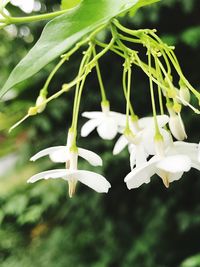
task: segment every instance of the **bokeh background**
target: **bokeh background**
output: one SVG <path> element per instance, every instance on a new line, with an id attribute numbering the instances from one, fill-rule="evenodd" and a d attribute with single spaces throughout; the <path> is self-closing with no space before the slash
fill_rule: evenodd
<path id="1" fill-rule="evenodd" d="M 29 158 L 38 151 L 49 146 L 65 144 L 67 130 L 70 125 L 73 96 L 73 91 L 50 103 L 43 113 L 28 120 L 8 136 L 8 128 L 26 113 L 28 107 L 33 104 L 49 73 L 57 61 L 48 65 L 41 72 L 12 90 L 5 101 L 0 103 L 0 267 L 7 267 L 129 267 L 200 267 L 200 174 L 193 170 L 188 173 L 179 181 L 173 183 L 167 191 L 158 177 L 154 177 L 151 183 L 136 190 L 128 191 L 123 180 L 129 169 L 128 151 L 124 151 L 118 156 L 112 156 L 113 141 L 102 141 L 95 132 L 87 138 L 78 138 L 79 145 L 93 150 L 101 155 L 104 161 L 104 167 L 95 170 L 105 175 L 113 185 L 108 195 L 99 195 L 83 185 L 79 185 L 75 197 L 70 200 L 67 195 L 67 184 L 61 180 L 51 180 L 39 182 L 33 185 L 27 185 L 26 181 L 32 174 L 54 167 L 63 167 L 58 164 L 54 166 L 47 157 L 35 163 L 29 163 Z M 195 88 L 200 88 L 199 66 L 200 62 L 200 9 L 199 0 L 162 0 L 162 2 L 142 9 L 132 18 L 128 17 L 121 18 L 121 22 L 132 28 L 156 28 L 159 34 L 167 43 L 176 45 L 176 52 L 184 72 Z M 2 86 L 12 69 L 34 44 L 40 35 L 45 22 L 41 22 L 9 28 L 0 32 L 0 87 Z M 99 62 L 112 109 L 123 112 L 125 105 L 122 92 L 121 81 L 122 60 L 110 53 Z M 137 113 L 142 117 L 151 113 L 148 83 L 142 72 L 134 68 L 134 91 L 133 96 Z M 92 73 L 86 84 L 80 111 L 100 110 L 100 95 L 95 73 Z M 81 53 L 77 53 L 56 75 L 50 86 L 50 94 L 61 88 L 63 83 L 72 79 L 79 65 Z M 185 107 L 183 116 L 190 142 L 199 142 L 199 118 Z M 59 6 L 59 1 L 36 0 L 33 13 L 57 10 Z M 11 5 L 9 11 L 16 15 L 26 15 L 23 11 Z M 80 162 L 80 168 L 91 169 L 85 162 Z M 80 117 L 79 130 L 85 120 Z M 15 99 L 8 100 L 17 94 Z M 32 12 L 26 8 L 24 12 Z M 106 32 L 102 38 L 106 38 Z"/>

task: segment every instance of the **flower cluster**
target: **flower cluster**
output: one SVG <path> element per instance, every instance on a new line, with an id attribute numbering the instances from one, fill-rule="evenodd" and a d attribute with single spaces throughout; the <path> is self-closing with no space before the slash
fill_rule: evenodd
<path id="1" fill-rule="evenodd" d="M 101 158 L 93 152 L 77 147 L 77 135 L 79 111 L 82 94 L 86 78 L 95 67 L 99 83 L 101 98 L 101 111 L 85 112 L 81 115 L 89 120 L 81 127 L 81 136 L 86 137 L 96 129 L 98 134 L 102 139 L 111 140 L 121 134 L 113 149 L 113 155 L 119 154 L 127 146 L 130 156 L 130 171 L 124 179 L 128 189 L 136 188 L 145 183 L 149 183 L 153 175 L 157 174 L 167 188 L 171 182 L 181 179 L 184 172 L 188 172 L 192 168 L 200 170 L 200 151 L 198 144 L 184 142 L 187 136 L 181 114 L 183 106 L 191 109 L 199 115 L 199 109 L 192 105 L 190 99 L 192 94 L 200 103 L 200 93 L 192 87 L 183 74 L 173 48 L 168 46 L 156 35 L 155 30 L 132 30 L 125 27 L 115 19 L 110 23 L 110 30 L 112 37 L 109 43 L 100 42 L 96 35 L 102 28 L 97 29 L 88 37 L 79 43 L 63 56 L 61 60 L 50 74 L 37 99 L 35 106 L 31 107 L 25 117 L 11 128 L 12 130 L 28 117 L 43 112 L 48 102 L 65 93 L 75 86 L 75 92 L 72 121 L 67 140 L 68 145 L 48 148 L 38 153 L 30 159 L 34 161 L 39 158 L 48 155 L 53 162 L 65 163 L 65 168 L 47 171 L 37 174 L 30 178 L 28 182 L 32 183 L 41 179 L 56 178 L 62 178 L 69 183 L 69 197 L 74 195 L 77 180 L 98 192 L 108 192 L 110 184 L 102 175 L 84 170 L 78 170 L 78 156 L 83 158 L 95 167 L 103 164 Z M 122 87 L 126 104 L 126 114 L 110 111 L 110 103 L 107 98 L 98 60 L 110 50 L 120 56 L 123 62 Z M 152 108 L 152 117 L 139 118 L 135 111 L 131 100 L 132 82 L 132 65 L 138 66 L 148 76 Z M 58 69 L 75 52 L 84 44 L 88 44 L 88 48 L 84 52 L 77 76 L 70 83 L 64 84 L 61 90 L 48 97 L 48 88 L 51 80 Z M 146 49 L 146 62 L 141 60 L 140 53 L 137 49 L 139 44 Z M 172 69 L 176 71 L 179 80 L 177 84 L 174 83 Z M 128 47 L 128 43 L 137 44 L 136 49 Z"/>

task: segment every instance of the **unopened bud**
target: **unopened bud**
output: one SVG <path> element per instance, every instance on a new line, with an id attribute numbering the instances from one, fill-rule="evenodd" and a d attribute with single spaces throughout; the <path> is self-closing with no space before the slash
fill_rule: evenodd
<path id="1" fill-rule="evenodd" d="M 181 141 L 187 138 L 187 133 L 186 135 L 184 124 L 181 117 L 180 113 L 176 114 L 173 109 L 169 109 L 168 107 L 169 115 L 170 113 L 169 127 L 172 134 L 177 140 Z"/>
<path id="2" fill-rule="evenodd" d="M 39 95 L 36 101 L 37 113 L 39 113 L 43 112 L 46 107 L 46 102 L 45 104 L 46 98 L 46 97 L 42 95 Z"/>
<path id="3" fill-rule="evenodd" d="M 187 105 L 184 103 L 185 100 L 188 104 L 190 102 L 190 98 L 191 98 L 189 89 L 186 87 L 181 87 L 179 92 L 180 98 L 184 100 L 183 102 L 183 105 Z"/>

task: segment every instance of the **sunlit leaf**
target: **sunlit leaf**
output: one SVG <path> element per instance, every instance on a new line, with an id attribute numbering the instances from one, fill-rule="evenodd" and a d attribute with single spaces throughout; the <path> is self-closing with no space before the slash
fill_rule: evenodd
<path id="1" fill-rule="evenodd" d="M 69 9 L 74 7 L 78 5 L 81 1 L 82 0 L 62 0 L 61 5 L 61 9 L 65 10 L 63 9 Z"/>

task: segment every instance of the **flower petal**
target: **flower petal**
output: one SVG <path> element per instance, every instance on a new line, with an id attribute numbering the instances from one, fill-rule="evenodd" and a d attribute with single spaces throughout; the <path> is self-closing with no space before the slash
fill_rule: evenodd
<path id="1" fill-rule="evenodd" d="M 196 161 L 192 161 L 192 168 L 194 168 L 198 170 L 199 172 L 200 170 L 200 162 Z"/>
<path id="2" fill-rule="evenodd" d="M 98 119 L 91 119 L 88 121 L 82 126 L 81 131 L 81 136 L 84 137 L 88 136 L 100 123 L 101 121 Z"/>
<path id="3" fill-rule="evenodd" d="M 94 111 L 90 112 L 84 112 L 83 111 L 82 116 L 89 119 L 99 119 L 104 115 L 102 111 Z"/>
<path id="4" fill-rule="evenodd" d="M 166 153 L 169 155 L 182 154 L 187 156 L 190 157 L 191 160 L 198 160 L 198 144 L 194 143 L 190 143 L 181 141 L 175 141 L 172 146 L 170 146 Z"/>
<path id="5" fill-rule="evenodd" d="M 179 180 L 182 176 L 184 172 L 180 172 L 176 173 L 171 173 L 168 178 L 169 182 L 170 183 L 174 181 L 175 181 Z"/>
<path id="6" fill-rule="evenodd" d="M 125 127 L 126 123 L 126 115 L 118 112 L 116 112 L 111 111 L 110 110 L 109 115 L 115 119 L 118 126 L 119 127 Z"/>
<path id="7" fill-rule="evenodd" d="M 157 168 L 165 171 L 168 172 L 172 173 L 185 172 L 189 171 L 191 168 L 191 161 L 189 157 L 184 155 L 173 155 L 175 156 L 171 156 L 161 159 L 156 165 Z"/>
<path id="8" fill-rule="evenodd" d="M 152 117 L 146 117 L 139 119 L 139 127 L 142 128 L 152 128 L 154 129 L 155 127 L 154 122 L 154 118 Z M 163 127 L 169 122 L 169 116 L 165 115 L 159 115 L 157 116 L 158 126 L 162 128 Z"/>
<path id="9" fill-rule="evenodd" d="M 118 154 L 128 145 L 128 141 L 124 135 L 121 135 L 115 144 L 113 151 L 113 155 L 117 155 Z"/>
<path id="10" fill-rule="evenodd" d="M 136 163 L 136 146 L 132 144 L 131 145 L 129 148 L 130 154 L 130 165 L 132 171 Z"/>
<path id="11" fill-rule="evenodd" d="M 142 131 L 142 141 L 146 152 L 150 155 L 154 155 L 156 154 L 155 145 L 155 139 L 154 141 L 155 134 L 155 130 L 152 128 L 147 128 Z M 169 132 L 164 129 L 160 128 L 160 132 L 163 137 L 164 147 L 167 147 L 171 145 L 172 143 L 172 138 Z"/>
<path id="12" fill-rule="evenodd" d="M 58 163 L 61 162 L 59 163 L 63 163 L 67 162 L 67 159 L 68 161 L 70 157 L 68 148 L 66 147 L 68 146 L 63 146 L 62 148 L 58 149 L 59 150 L 53 152 L 49 154 L 50 159 L 54 162 Z"/>
<path id="13" fill-rule="evenodd" d="M 78 148 L 78 155 L 88 161 L 91 165 L 96 166 L 102 166 L 103 164 L 101 157 L 95 153 L 89 150 L 84 149 L 82 148 Z"/>
<path id="14" fill-rule="evenodd" d="M 51 179 L 61 178 L 65 179 L 67 172 L 67 170 L 65 169 L 57 169 L 53 170 L 50 170 L 42 172 L 39 173 L 35 175 L 28 179 L 27 183 L 33 183 L 39 180 L 53 178 Z"/>
<path id="15" fill-rule="evenodd" d="M 67 147 L 65 146 L 53 146 L 55 147 L 50 147 L 43 150 L 42 150 L 36 154 L 32 157 L 31 158 L 30 160 L 33 161 L 35 161 L 40 158 L 50 154 L 60 149 L 65 148 Z"/>
<path id="16" fill-rule="evenodd" d="M 136 167 L 138 167 L 144 164 L 147 160 L 146 160 L 148 155 L 145 152 L 144 148 L 142 144 L 138 144 L 140 145 L 136 145 Z"/>
<path id="17" fill-rule="evenodd" d="M 82 183 L 86 185 L 94 190 L 99 193 L 107 193 L 109 189 L 111 186 L 109 182 L 101 175 L 94 172 L 87 171 L 83 170 L 79 170 L 75 171 L 66 171 L 68 172 L 67 177 L 68 180 L 72 178 L 76 178 L 78 180 Z"/>
<path id="18" fill-rule="evenodd" d="M 176 115 L 177 114 L 170 116 L 169 125 L 170 130 L 172 134 L 176 139 L 181 141 L 187 138 L 187 134 L 186 134 L 184 125 L 180 114 Z"/>
<path id="19" fill-rule="evenodd" d="M 105 117 L 102 121 L 100 125 L 97 127 L 97 131 L 99 135 L 102 139 L 108 140 L 112 140 L 116 135 L 118 131 L 118 129 L 116 121 L 112 118 L 108 116 L 105 116 Z"/>
<path id="20" fill-rule="evenodd" d="M 143 183 L 147 183 L 146 184 L 150 182 L 150 179 L 153 174 L 155 174 L 156 169 L 155 166 L 159 159 L 155 158 L 152 158 L 151 160 L 145 163 L 141 166 L 137 168 L 135 168 L 125 177 L 124 181 L 126 182 L 128 189 L 137 188 L 143 184 Z"/>

